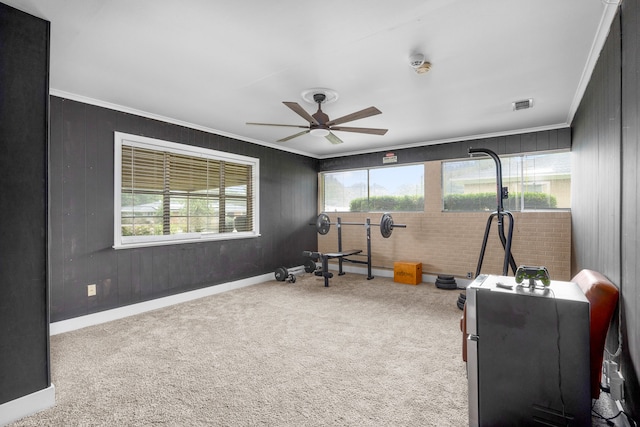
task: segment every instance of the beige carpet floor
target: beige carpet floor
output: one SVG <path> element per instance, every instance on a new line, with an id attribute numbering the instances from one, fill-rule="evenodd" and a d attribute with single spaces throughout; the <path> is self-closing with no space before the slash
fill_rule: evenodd
<path id="1" fill-rule="evenodd" d="M 322 278 L 306 275 L 291 283 L 271 281 L 57 336 L 51 338 L 52 381 L 56 387 L 56 406 L 17 422 L 12 426 L 201 426 L 467 426 L 467 396 L 465 366 L 461 359 L 460 311 L 456 305 L 459 292 L 437 289 L 433 284 L 403 285 L 381 276 L 369 281 L 363 275 L 349 274 L 331 279 L 331 286 L 325 289 Z"/>

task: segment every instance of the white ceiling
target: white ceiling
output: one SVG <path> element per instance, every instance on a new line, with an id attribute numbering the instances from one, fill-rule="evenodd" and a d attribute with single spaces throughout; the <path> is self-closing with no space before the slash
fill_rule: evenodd
<path id="1" fill-rule="evenodd" d="M 616 11 L 618 0 L 328 0 L 323 2 L 299 0 L 186 0 L 0 0 L 4 3 L 51 21 L 51 90 L 53 94 L 170 121 L 293 152 L 321 158 L 514 133 L 566 127 L 570 124 Z M 329 88 L 339 93 L 337 101 L 322 107 L 332 119 L 375 105 L 383 114 L 343 124 L 347 126 L 389 128 L 385 136 L 335 132 L 345 142 L 335 146 L 324 138 L 305 135 L 280 144 L 275 142 L 301 129 L 281 127 L 249 126 L 244 122 L 260 122 L 308 125 L 281 101 L 297 102 L 312 114 L 317 106 L 302 100 L 301 93 L 310 88 Z M 432 65 L 431 72 L 419 75 L 409 66 L 409 55 L 421 52 Z M 534 108 L 513 112 L 512 102 L 533 97 Z"/>

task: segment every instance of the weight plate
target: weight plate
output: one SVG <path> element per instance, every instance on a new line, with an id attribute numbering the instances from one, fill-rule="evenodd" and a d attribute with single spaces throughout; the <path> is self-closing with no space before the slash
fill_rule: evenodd
<path id="1" fill-rule="evenodd" d="M 275 277 L 276 280 L 281 281 L 285 281 L 288 275 L 288 272 L 286 268 L 284 267 L 277 267 L 274 273 Z"/>
<path id="2" fill-rule="evenodd" d="M 319 214 L 316 222 L 316 226 L 318 233 L 322 235 L 326 235 L 329 232 L 330 228 L 330 219 L 327 214 L 323 213 Z"/>
<path id="3" fill-rule="evenodd" d="M 310 273 L 314 272 L 316 269 L 316 265 L 314 261 L 310 259 L 306 259 L 304 263 L 305 272 Z"/>
<path id="4" fill-rule="evenodd" d="M 392 216 L 388 213 L 384 213 L 381 219 L 380 226 L 381 235 L 385 238 L 389 238 L 391 236 L 393 229 L 393 221 Z"/>
<path id="5" fill-rule="evenodd" d="M 446 289 L 450 290 L 457 289 L 457 285 L 454 283 L 455 284 L 444 283 L 440 283 L 436 281 L 436 287 L 440 288 L 441 289 Z"/>

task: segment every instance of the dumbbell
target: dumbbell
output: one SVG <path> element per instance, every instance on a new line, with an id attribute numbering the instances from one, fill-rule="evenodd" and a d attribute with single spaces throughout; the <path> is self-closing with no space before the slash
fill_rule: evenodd
<path id="1" fill-rule="evenodd" d="M 306 259 L 303 265 L 298 266 L 287 269 L 286 267 L 279 267 L 275 269 L 274 275 L 276 280 L 281 281 L 288 281 L 295 284 L 297 274 L 298 275 L 314 272 L 317 268 L 316 263 L 310 259 Z"/>

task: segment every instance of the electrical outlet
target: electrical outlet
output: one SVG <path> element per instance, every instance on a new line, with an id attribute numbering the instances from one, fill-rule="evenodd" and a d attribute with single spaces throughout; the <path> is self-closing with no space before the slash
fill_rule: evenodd
<path id="1" fill-rule="evenodd" d="M 468 279 L 472 279 L 473 277 L 473 273 L 471 272 L 467 272 L 467 277 Z"/>
<path id="2" fill-rule="evenodd" d="M 89 284 L 87 288 L 87 294 L 89 297 L 94 296 L 95 296 L 97 292 L 96 289 L 96 284 Z"/>

